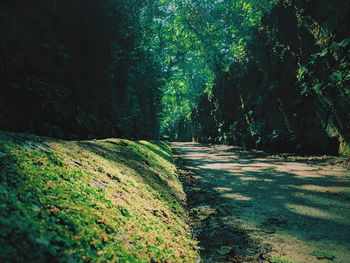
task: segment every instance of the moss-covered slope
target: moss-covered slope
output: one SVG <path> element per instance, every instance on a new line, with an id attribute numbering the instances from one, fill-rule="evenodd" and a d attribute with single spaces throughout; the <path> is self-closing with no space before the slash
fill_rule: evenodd
<path id="1" fill-rule="evenodd" d="M 0 218 L 0 262 L 191 262 L 195 262 L 198 255 L 196 243 L 192 240 L 190 230 L 186 222 L 186 214 L 182 205 L 185 200 L 185 195 L 176 176 L 169 145 L 159 141 L 132 141 L 113 139 L 93 141 L 67 142 L 28 135 L 0 132 L 0 197 L 1 201 Z"/>

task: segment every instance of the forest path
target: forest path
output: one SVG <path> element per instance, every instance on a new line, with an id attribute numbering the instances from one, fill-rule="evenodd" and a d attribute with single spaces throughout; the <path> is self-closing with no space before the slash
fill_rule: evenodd
<path id="1" fill-rule="evenodd" d="M 283 155 L 274 156 L 255 151 L 243 151 L 236 147 L 217 145 L 205 145 L 194 143 L 172 143 L 179 172 L 188 196 L 188 205 L 195 234 L 202 248 L 202 262 L 291 262 L 286 259 L 282 261 L 272 261 L 280 256 L 289 258 L 298 263 L 329 262 L 327 258 L 319 259 L 309 254 L 315 251 L 331 253 L 330 258 L 334 255 L 333 262 L 350 263 L 350 169 L 339 163 L 339 159 L 328 157 L 302 157 Z"/>

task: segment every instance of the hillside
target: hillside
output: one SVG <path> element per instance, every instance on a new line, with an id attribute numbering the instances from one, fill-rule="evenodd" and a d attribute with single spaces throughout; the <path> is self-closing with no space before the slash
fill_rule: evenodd
<path id="1" fill-rule="evenodd" d="M 151 262 L 194 262 L 197 257 L 196 243 L 192 240 L 190 230 L 186 222 L 187 216 L 183 206 L 185 202 L 185 195 L 176 175 L 169 146 L 165 142 L 155 141 L 133 141 L 114 139 L 87 141 L 63 141 L 40 137 L 6 132 L 0 132 L 0 171 L 1 175 L 0 190 L 1 205 L 0 214 L 0 262 L 7 262 Z"/>

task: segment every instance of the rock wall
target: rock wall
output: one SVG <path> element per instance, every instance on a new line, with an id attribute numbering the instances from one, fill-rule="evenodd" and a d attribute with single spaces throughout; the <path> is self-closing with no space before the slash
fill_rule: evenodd
<path id="1" fill-rule="evenodd" d="M 216 142 L 220 142 L 273 151 L 280 151 L 327 154 L 344 153 L 348 151 L 350 128 L 350 62 L 349 58 L 350 30 L 345 26 L 350 18 L 350 1 L 283 1 L 263 17 L 261 28 L 252 28 L 252 40 L 247 44 L 248 56 L 247 60 L 234 62 L 229 72 L 218 73 L 209 107 L 195 114 L 198 128 L 197 132 L 202 139 L 213 138 Z M 208 122 L 217 124 L 211 128 L 207 127 Z M 211 121 L 206 116 L 210 107 Z"/>

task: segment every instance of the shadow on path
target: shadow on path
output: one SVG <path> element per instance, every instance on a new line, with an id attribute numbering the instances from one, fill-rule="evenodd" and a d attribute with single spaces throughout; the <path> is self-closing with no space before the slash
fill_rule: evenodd
<path id="1" fill-rule="evenodd" d="M 308 255 L 314 251 L 325 251 L 333 253 L 335 257 L 334 262 L 350 262 L 350 172 L 347 168 L 337 165 L 333 165 L 329 160 L 323 161 L 316 158 L 309 158 L 281 156 L 270 156 L 261 152 L 243 151 L 237 148 L 225 146 L 213 146 L 190 143 L 173 143 L 172 146 L 177 155 L 177 160 L 188 197 L 188 203 L 196 235 L 203 249 L 203 262 L 266 262 L 276 256 L 286 256 L 296 262 L 319 262 L 315 257 Z"/>

